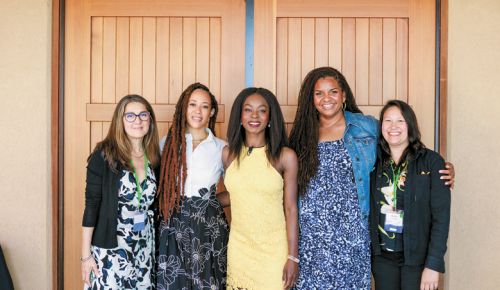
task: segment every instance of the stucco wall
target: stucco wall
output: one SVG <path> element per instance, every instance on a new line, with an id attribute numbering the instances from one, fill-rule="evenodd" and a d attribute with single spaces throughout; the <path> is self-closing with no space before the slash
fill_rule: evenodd
<path id="1" fill-rule="evenodd" d="M 51 0 L 24 0 L 22 1 L 0 1 L 0 92 L 2 107 L 0 111 L 1 152 L 0 157 L 0 243 L 4 251 L 16 289 L 51 289 L 51 246 L 50 195 L 50 34 Z"/>
<path id="2" fill-rule="evenodd" d="M 455 163 L 457 170 L 456 190 L 452 192 L 452 223 L 449 244 L 449 261 L 446 279 L 447 289 L 456 290 L 467 289 L 500 289 L 500 191 L 500 49 L 500 0 L 449 0 L 449 73 L 448 94 L 449 98 L 448 117 L 448 158 Z"/>

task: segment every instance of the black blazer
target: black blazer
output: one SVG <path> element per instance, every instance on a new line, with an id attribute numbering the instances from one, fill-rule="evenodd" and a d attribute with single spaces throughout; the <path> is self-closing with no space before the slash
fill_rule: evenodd
<path id="1" fill-rule="evenodd" d="M 92 245 L 104 248 L 112 248 L 117 247 L 118 196 L 120 176 L 122 169 L 119 165 L 115 173 L 104 159 L 104 153 L 100 150 L 96 150 L 90 157 L 87 167 L 87 171 L 85 197 L 85 208 L 83 216 L 82 226 L 87 227 L 94 227 L 92 239 Z M 155 168 L 155 176 L 158 176 L 158 168 Z M 155 210 L 155 202 L 150 209 Z"/>
<path id="2" fill-rule="evenodd" d="M 440 178 L 439 170 L 445 168 L 443 158 L 437 153 L 428 149 L 424 149 L 417 153 L 415 157 L 409 161 L 404 196 L 404 216 L 403 227 L 404 261 L 405 265 L 423 265 L 428 268 L 443 273 L 445 272 L 444 257 L 446 250 L 450 219 L 450 208 L 451 200 L 449 187 Z M 379 160 L 375 169 L 371 174 L 371 191 L 370 231 L 372 251 L 373 255 L 380 255 L 381 251 L 378 227 L 380 206 L 375 203 L 373 195 L 376 189 L 381 187 L 382 177 L 382 166 Z"/>

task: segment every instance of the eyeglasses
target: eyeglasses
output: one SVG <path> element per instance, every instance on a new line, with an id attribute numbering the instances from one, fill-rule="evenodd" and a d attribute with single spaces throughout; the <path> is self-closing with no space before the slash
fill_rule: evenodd
<path id="1" fill-rule="evenodd" d="M 132 112 L 126 112 L 124 115 L 125 120 L 130 123 L 134 122 L 138 116 L 141 121 L 148 121 L 150 118 L 150 114 L 148 111 L 144 111 L 137 114 L 136 114 Z"/>

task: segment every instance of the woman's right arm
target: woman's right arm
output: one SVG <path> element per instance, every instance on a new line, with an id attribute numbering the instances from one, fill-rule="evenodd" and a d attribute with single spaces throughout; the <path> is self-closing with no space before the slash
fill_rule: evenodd
<path id="1" fill-rule="evenodd" d="M 93 231 L 94 231 L 94 227 L 83 227 L 82 234 L 82 248 L 81 263 L 82 279 L 86 284 L 90 286 L 91 282 L 91 273 L 92 271 L 94 276 L 99 277 L 100 273 L 98 269 L 95 261 L 90 250 Z"/>
<path id="2" fill-rule="evenodd" d="M 102 194 L 102 187 L 103 171 L 105 167 L 105 161 L 100 152 L 94 152 L 88 161 L 87 170 L 85 196 L 85 207 L 82 224 L 82 240 L 81 261 L 82 279 L 86 284 L 90 285 L 91 279 L 91 271 L 96 276 L 100 276 L 97 266 L 91 252 L 91 244 L 94 228 L 97 222 L 99 210 L 101 204 Z"/>

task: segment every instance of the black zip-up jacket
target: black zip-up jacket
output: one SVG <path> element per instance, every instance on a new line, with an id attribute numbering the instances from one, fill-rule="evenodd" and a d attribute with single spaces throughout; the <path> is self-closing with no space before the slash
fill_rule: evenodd
<path id="1" fill-rule="evenodd" d="M 422 149 L 409 161 L 404 194 L 404 210 L 403 231 L 404 261 L 405 265 L 423 265 L 428 268 L 443 273 L 445 272 L 444 257 L 447 247 L 447 241 L 449 229 L 451 196 L 449 187 L 441 180 L 439 171 L 445 167 L 443 158 L 437 153 L 428 149 Z M 370 231 L 372 251 L 372 255 L 380 255 L 381 251 L 378 227 L 380 211 L 380 206 L 375 203 L 373 196 L 376 189 L 381 187 L 383 181 L 382 174 L 382 165 L 379 157 L 375 169 L 371 174 L 371 190 Z"/>
<path id="2" fill-rule="evenodd" d="M 118 194 L 120 181 L 120 174 L 122 170 L 119 165 L 116 172 L 111 169 L 104 157 L 104 153 L 100 150 L 96 150 L 90 157 L 87 167 L 87 171 L 85 197 L 85 208 L 83 216 L 82 226 L 87 227 L 94 227 L 94 230 L 91 244 L 103 248 L 114 248 L 118 246 L 117 241 L 118 198 Z M 156 210 L 156 201 L 151 205 L 150 209 Z M 155 168 L 155 175 L 158 179 L 158 168 Z"/>

